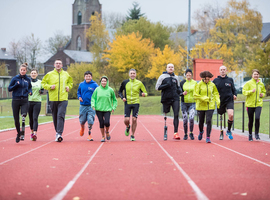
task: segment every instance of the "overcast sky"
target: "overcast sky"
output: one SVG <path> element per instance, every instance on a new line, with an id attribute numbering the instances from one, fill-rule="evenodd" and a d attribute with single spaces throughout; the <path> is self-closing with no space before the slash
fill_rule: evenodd
<path id="1" fill-rule="evenodd" d="M 66 35 L 71 35 L 72 11 L 72 5 L 75 0 L 0 0 L 0 12 L 1 16 L 0 25 L 1 28 L 0 33 L 0 48 L 4 47 L 8 48 L 10 42 L 14 40 L 17 41 L 24 37 L 34 33 L 35 37 L 40 38 L 44 42 L 50 37 L 52 37 L 57 30 L 61 30 Z M 142 13 L 144 13 L 151 22 L 157 22 L 159 21 L 165 24 L 187 23 L 188 19 L 188 0 L 136 0 L 140 5 Z M 115 12 L 125 14 L 126 16 L 128 9 L 132 8 L 132 3 L 135 0 L 98 0 L 102 5 L 102 12 Z M 259 11 L 263 17 L 263 22 L 270 22 L 270 0 L 249 0 L 251 7 Z M 227 0 L 191 0 L 191 15 L 203 5 L 207 3 L 214 5 L 218 4 L 225 7 Z"/>

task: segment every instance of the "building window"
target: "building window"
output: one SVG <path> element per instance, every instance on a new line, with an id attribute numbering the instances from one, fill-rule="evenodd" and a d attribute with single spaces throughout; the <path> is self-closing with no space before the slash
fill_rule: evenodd
<path id="1" fill-rule="evenodd" d="M 70 58 L 66 58 L 66 65 L 70 65 Z"/>
<path id="2" fill-rule="evenodd" d="M 78 15 L 78 24 L 79 26 L 82 22 L 82 14 L 79 10 Z"/>
<path id="3" fill-rule="evenodd" d="M 81 40 L 80 35 L 77 39 L 77 48 L 76 48 L 79 52 L 81 49 Z"/>

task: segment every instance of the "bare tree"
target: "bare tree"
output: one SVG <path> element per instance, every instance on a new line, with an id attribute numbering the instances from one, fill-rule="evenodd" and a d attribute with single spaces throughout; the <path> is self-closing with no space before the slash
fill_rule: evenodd
<path id="1" fill-rule="evenodd" d="M 203 5 L 200 9 L 196 10 L 194 13 L 193 19 L 196 21 L 196 25 L 195 25 L 198 30 L 205 31 L 205 33 L 207 37 L 207 39 L 210 35 L 209 33 L 210 29 L 214 28 L 216 23 L 216 20 L 220 18 L 224 18 L 223 8 L 220 8 L 218 4 L 216 2 L 216 5 L 207 4 Z"/>
<path id="2" fill-rule="evenodd" d="M 49 38 L 50 39 L 46 40 L 44 50 L 50 54 L 53 55 L 60 49 L 65 47 L 68 42 L 70 41 L 71 37 L 68 35 L 64 35 L 62 31 L 58 30 L 54 33 L 54 36 Z"/>
<path id="3" fill-rule="evenodd" d="M 102 14 L 102 20 L 105 25 L 107 29 L 116 29 L 121 27 L 126 21 L 126 17 L 120 13 L 112 12 L 106 12 Z"/>

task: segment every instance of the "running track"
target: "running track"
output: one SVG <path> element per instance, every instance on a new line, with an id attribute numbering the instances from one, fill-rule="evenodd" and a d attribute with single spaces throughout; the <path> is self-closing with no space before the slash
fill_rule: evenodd
<path id="1" fill-rule="evenodd" d="M 172 119 L 168 119 L 168 141 L 163 141 L 163 132 L 164 122 L 162 116 L 139 116 L 135 142 L 131 142 L 124 134 L 125 127 L 123 121 L 123 116 L 111 116 L 111 141 L 103 143 L 99 142 L 101 138 L 97 118 L 92 132 L 95 141 L 91 142 L 87 141 L 87 133 L 83 137 L 79 136 L 79 123 L 78 118 L 66 120 L 62 143 L 54 142 L 54 131 L 52 123 L 39 125 L 38 138 L 36 142 L 30 141 L 30 131 L 27 127 L 25 140 L 15 144 L 15 130 L 0 132 L 0 199 L 71 199 L 75 200 L 98 199 L 115 199 L 119 200 L 126 199 L 134 200 L 141 199 L 167 199 L 171 200 L 180 199 L 270 199 L 270 194 L 270 143 L 262 141 L 248 142 L 247 137 L 234 134 L 234 141 L 229 141 L 226 137 L 223 141 L 219 141 L 219 130 L 212 129 L 211 144 L 206 144 L 205 140 L 197 141 L 197 134 L 194 141 L 182 141 L 183 134 L 182 121 L 179 125 L 181 140 L 176 142 L 172 139 L 173 133 Z M 198 133 L 198 128 L 196 124 L 194 133 Z"/>

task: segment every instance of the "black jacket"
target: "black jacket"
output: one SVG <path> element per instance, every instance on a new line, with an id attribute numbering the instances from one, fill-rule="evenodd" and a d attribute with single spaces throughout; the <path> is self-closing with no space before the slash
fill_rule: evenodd
<path id="1" fill-rule="evenodd" d="M 233 79 L 227 76 L 227 75 L 223 78 L 220 76 L 216 77 L 213 82 L 216 86 L 220 95 L 220 98 L 221 104 L 227 103 L 233 101 L 234 101 L 233 95 L 237 96 L 237 93 L 235 88 Z"/>
<path id="2" fill-rule="evenodd" d="M 181 99 L 179 98 L 182 93 L 182 89 L 181 91 L 179 80 L 178 77 L 173 74 L 175 73 L 170 74 L 166 72 L 162 72 L 164 73 L 159 77 L 157 82 L 156 85 L 156 90 L 161 90 L 161 103 L 169 103 L 174 101 L 178 101 Z"/>

